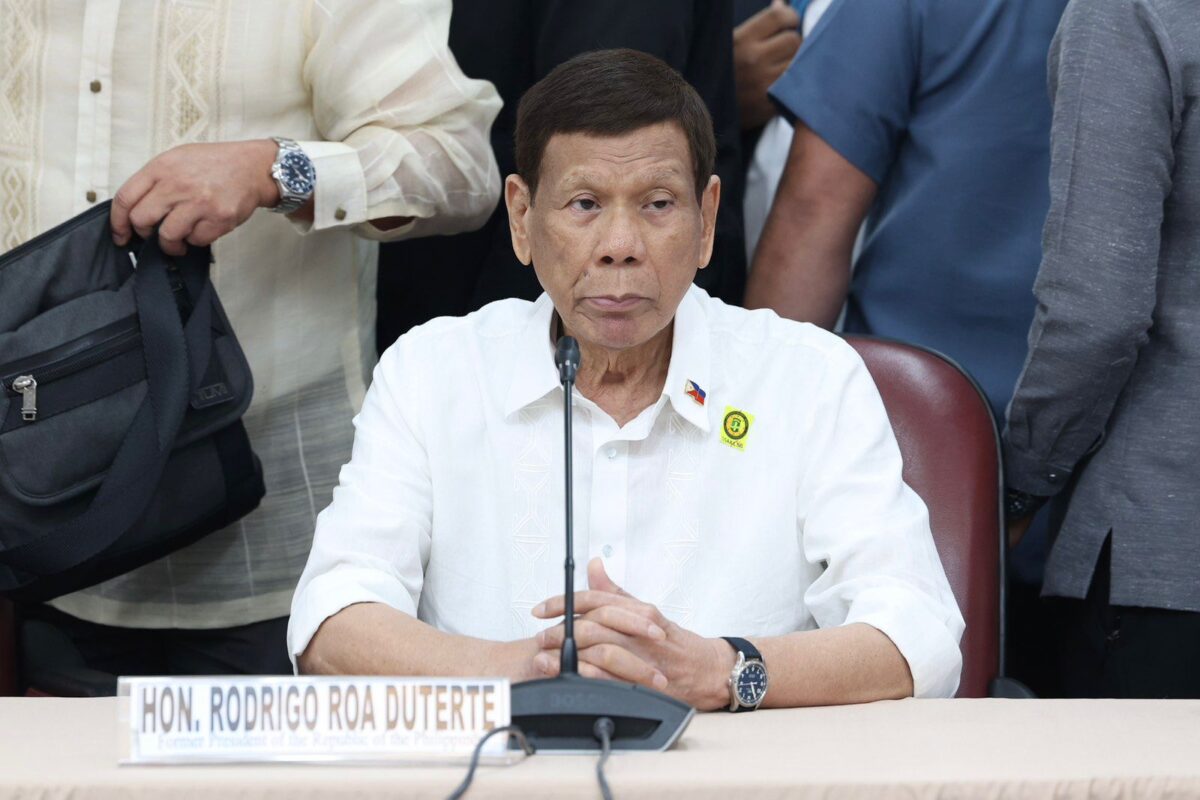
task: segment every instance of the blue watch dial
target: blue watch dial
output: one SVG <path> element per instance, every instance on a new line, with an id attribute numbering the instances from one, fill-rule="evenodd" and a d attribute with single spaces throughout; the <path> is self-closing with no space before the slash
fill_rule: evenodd
<path id="1" fill-rule="evenodd" d="M 756 705 L 762 700 L 767 688 L 767 676 L 765 668 L 760 662 L 751 661 L 744 666 L 738 677 L 736 690 L 738 698 L 743 705 L 752 706 Z"/>
<path id="2" fill-rule="evenodd" d="M 303 153 L 290 152 L 285 154 L 279 162 L 282 181 L 289 192 L 296 195 L 306 195 L 312 192 L 315 182 L 315 171 L 311 161 Z"/>

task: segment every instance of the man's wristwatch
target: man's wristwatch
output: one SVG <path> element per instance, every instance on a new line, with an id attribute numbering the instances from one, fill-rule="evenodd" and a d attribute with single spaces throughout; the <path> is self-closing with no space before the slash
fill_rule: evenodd
<path id="1" fill-rule="evenodd" d="M 758 650 L 746 640 L 734 637 L 721 637 L 737 651 L 738 657 L 729 677 L 730 701 L 729 710 L 733 712 L 750 711 L 757 709 L 762 702 L 768 689 L 769 680 L 764 660 Z"/>
<path id="2" fill-rule="evenodd" d="M 312 196 L 315 189 L 316 173 L 313 163 L 296 142 L 290 139 L 279 137 L 272 137 L 279 147 L 270 173 L 279 188 L 280 203 L 269 210 L 274 212 L 287 214 L 295 211 L 305 204 Z"/>
<path id="3" fill-rule="evenodd" d="M 1005 521 L 1009 522 L 1030 516 L 1044 504 L 1047 498 L 1033 495 L 1009 488 L 1005 493 Z"/>

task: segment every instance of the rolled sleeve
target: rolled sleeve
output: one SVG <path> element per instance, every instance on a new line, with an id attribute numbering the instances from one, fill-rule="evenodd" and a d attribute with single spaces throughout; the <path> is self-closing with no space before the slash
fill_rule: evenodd
<path id="1" fill-rule="evenodd" d="M 312 577 L 294 597 L 288 628 L 289 655 L 295 672 L 299 673 L 297 659 L 307 648 L 317 630 L 323 622 L 349 606 L 360 603 L 380 603 L 416 617 L 417 607 L 415 599 L 402 582 L 395 579 L 389 569 L 360 566 L 342 565 Z"/>
<path id="2" fill-rule="evenodd" d="M 842 0 L 831 7 L 803 44 L 790 66 L 768 92 L 789 122 L 803 124 L 878 185 L 884 181 L 908 124 L 913 87 L 919 72 L 910 0 Z"/>
<path id="3" fill-rule="evenodd" d="M 963 629 L 961 617 L 949 613 L 945 602 L 931 602 L 927 595 L 914 591 L 902 582 L 862 589 L 853 599 L 843 624 L 865 623 L 877 629 L 889 638 L 905 659 L 912 675 L 915 697 L 953 697 L 957 690 L 962 668 L 960 641 Z"/>
<path id="4" fill-rule="evenodd" d="M 821 388 L 821 410 L 811 423 L 810 449 L 814 466 L 801 485 L 799 502 L 802 543 L 806 560 L 825 565 L 822 573 L 806 591 L 805 602 L 820 628 L 864 622 L 885 633 L 908 663 L 916 697 L 951 697 L 956 692 L 963 663 L 959 643 L 965 626 L 934 544 L 924 503 L 903 481 L 901 457 L 886 411 L 864 363 L 848 345 L 839 341 L 831 353 Z"/>
<path id="5" fill-rule="evenodd" d="M 348 226 L 365 238 L 385 240 L 459 232 L 479 227 L 490 215 L 500 196 L 500 179 L 489 137 L 490 127 L 502 104 L 492 83 L 465 77 L 447 47 L 451 6 L 448 0 L 397 0 L 385 3 L 332 0 L 312 6 L 310 17 L 311 46 L 304 65 L 305 83 L 310 87 L 315 125 L 325 141 L 301 143 L 315 164 L 317 179 L 313 222 L 295 222 L 303 231 Z M 413 221 L 387 231 L 370 224 L 371 220 L 407 217 Z"/>
<path id="6" fill-rule="evenodd" d="M 373 383 L 354 422 L 356 433 L 351 460 L 341 471 L 331 504 L 318 516 L 312 549 L 294 596 L 288 634 L 289 653 L 295 669 L 297 657 L 305 651 L 322 622 L 355 603 L 378 602 L 416 617 L 431 545 L 432 517 L 432 488 L 427 452 L 409 419 L 421 418 L 424 397 L 420 388 L 431 384 L 407 353 L 408 343 L 403 341 L 387 351 L 376 368 Z"/>

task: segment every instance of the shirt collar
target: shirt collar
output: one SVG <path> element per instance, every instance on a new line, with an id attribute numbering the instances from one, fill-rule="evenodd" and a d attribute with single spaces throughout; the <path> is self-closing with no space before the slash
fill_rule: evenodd
<path id="1" fill-rule="evenodd" d="M 702 303 L 704 292 L 693 286 L 685 294 L 675 314 L 671 360 L 663 390 L 676 413 L 705 432 L 710 430 L 708 405 L 711 401 L 707 396 L 711 388 L 710 340 L 706 313 Z M 550 328 L 555 306 L 544 292 L 533 305 L 529 319 L 516 344 L 516 357 L 504 407 L 506 417 L 543 398 L 559 386 L 558 374 L 554 364 L 554 349 L 550 337 Z"/>
<path id="2" fill-rule="evenodd" d="M 706 310 L 702 301 L 707 298 L 704 291 L 692 285 L 684 296 L 675 314 L 671 362 L 663 389 L 676 413 L 706 433 L 710 430 L 709 405 L 712 401 L 710 338 Z"/>
<path id="3" fill-rule="evenodd" d="M 554 306 L 548 295 L 544 292 L 533 304 L 528 321 L 520 334 L 515 346 L 516 356 L 505 402 L 504 413 L 508 416 L 544 397 L 559 386 L 558 372 L 554 364 L 554 347 L 550 337 L 550 326 L 554 311 Z"/>

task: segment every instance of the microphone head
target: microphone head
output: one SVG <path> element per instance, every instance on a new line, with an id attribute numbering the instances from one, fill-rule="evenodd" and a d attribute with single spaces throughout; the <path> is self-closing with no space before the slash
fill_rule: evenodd
<path id="1" fill-rule="evenodd" d="M 564 335 L 557 340 L 555 355 L 555 362 L 559 372 L 560 382 L 566 384 L 574 381 L 580 365 L 581 356 L 578 343 L 572 336 Z"/>

